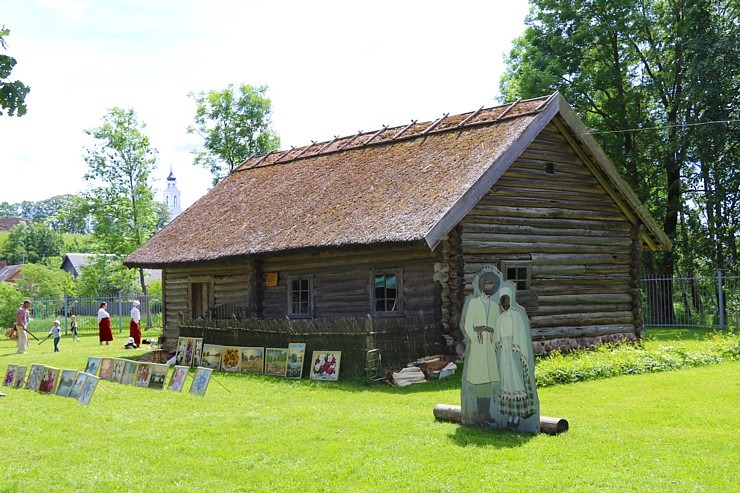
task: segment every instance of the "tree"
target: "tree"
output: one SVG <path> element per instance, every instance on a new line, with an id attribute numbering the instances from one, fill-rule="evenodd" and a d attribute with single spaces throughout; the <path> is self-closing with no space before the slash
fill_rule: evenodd
<path id="1" fill-rule="evenodd" d="M 51 229 L 48 225 L 41 223 L 29 223 L 22 222 L 12 228 L 3 247 L 2 257 L 12 264 L 29 263 L 41 263 L 44 259 L 61 255 L 61 251 L 64 247 L 64 240 L 62 234 Z"/>
<path id="2" fill-rule="evenodd" d="M 4 114 L 2 109 L 6 110 L 9 116 L 23 116 L 27 111 L 25 103 L 25 99 L 31 89 L 18 80 L 11 81 L 9 78 L 13 69 L 17 63 L 16 59 L 7 55 L 0 54 L 0 116 Z M 3 25 L 0 29 L 0 46 L 3 50 L 7 50 L 7 44 L 5 38 L 10 34 L 10 30 Z"/>
<path id="3" fill-rule="evenodd" d="M 153 235 L 161 222 L 160 214 L 161 208 L 154 199 L 154 191 L 149 182 L 150 175 L 156 166 L 156 150 L 151 145 L 148 137 L 144 134 L 145 124 L 139 122 L 132 108 L 126 110 L 115 107 L 106 113 L 100 126 L 85 132 L 96 140 L 94 145 L 85 149 L 84 158 L 88 165 L 88 171 L 85 175 L 85 179 L 96 184 L 88 194 L 90 211 L 94 219 L 93 234 L 101 252 L 124 255 L 131 253 Z M 142 293 L 147 294 L 143 269 L 138 269 Z"/>
<path id="4" fill-rule="evenodd" d="M 81 268 L 81 272 L 77 279 L 78 292 L 80 296 L 95 297 L 102 295 L 111 295 L 116 293 L 133 294 L 140 292 L 137 283 L 136 271 L 129 269 L 123 265 L 122 258 L 114 256 L 100 255 L 93 259 L 86 265 Z"/>
<path id="5" fill-rule="evenodd" d="M 76 291 L 72 275 L 56 267 L 51 267 L 39 264 L 27 264 L 22 267 L 22 278 L 18 279 L 16 284 L 21 292 L 26 298 L 33 299 L 59 300 L 63 298 L 65 294 L 74 295 Z"/>
<path id="6" fill-rule="evenodd" d="M 20 304 L 24 300 L 23 295 L 15 284 L 6 282 L 0 282 L 0 323 L 2 328 L 4 329 L 14 326 L 16 314 Z M 3 329 L 2 334 L 6 333 Z"/>
<path id="7" fill-rule="evenodd" d="M 280 140 L 271 128 L 271 100 L 266 96 L 267 86 L 254 87 L 249 85 L 235 86 L 231 84 L 222 91 L 212 90 L 208 92 L 188 93 L 196 103 L 195 124 L 188 127 L 188 133 L 196 133 L 204 139 L 203 151 L 193 151 L 196 156 L 193 164 L 202 166 L 209 170 L 213 176 L 214 185 L 224 178 L 249 156 L 260 154 L 279 149 Z"/>

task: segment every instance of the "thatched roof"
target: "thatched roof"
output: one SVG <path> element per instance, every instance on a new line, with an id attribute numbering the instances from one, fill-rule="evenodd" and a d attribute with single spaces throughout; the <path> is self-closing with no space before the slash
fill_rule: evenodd
<path id="1" fill-rule="evenodd" d="M 281 251 L 380 243 L 425 241 L 432 248 L 493 184 L 547 123 L 559 112 L 564 100 L 556 93 L 551 96 L 444 118 L 434 122 L 416 123 L 359 134 L 247 159 L 241 166 L 125 260 L 127 266 L 150 267 L 247 257 Z"/>

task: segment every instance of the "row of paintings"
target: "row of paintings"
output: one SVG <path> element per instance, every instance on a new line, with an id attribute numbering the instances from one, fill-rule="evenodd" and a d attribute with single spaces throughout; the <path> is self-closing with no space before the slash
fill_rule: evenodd
<path id="1" fill-rule="evenodd" d="M 165 384 L 170 365 L 146 362 L 140 362 L 119 358 L 111 358 L 89 357 L 85 371 L 90 374 L 97 375 L 102 379 L 126 385 L 133 385 L 146 388 L 159 389 L 165 388 Z M 203 396 L 210 380 L 212 369 L 197 367 L 190 389 L 190 393 Z M 166 388 L 179 393 L 182 389 L 190 367 L 176 364 L 174 372 Z"/>
<path id="2" fill-rule="evenodd" d="M 73 398 L 86 405 L 89 404 L 98 382 L 98 376 L 75 370 L 55 368 L 33 363 L 26 379 L 27 367 L 25 366 L 10 364 L 7 369 L 3 381 L 3 385 L 16 388 L 23 388 L 40 392 Z"/>
<path id="3" fill-rule="evenodd" d="M 178 340 L 177 351 L 175 361 L 184 365 L 197 361 L 198 365 L 207 368 L 224 371 L 263 374 L 298 379 L 302 378 L 306 347 L 306 343 L 291 343 L 285 348 L 241 347 L 210 344 L 203 344 L 202 338 L 188 338 L 182 337 Z M 312 355 L 313 363 L 311 367 L 310 378 L 316 380 L 337 380 L 341 361 L 341 351 L 314 351 Z"/>

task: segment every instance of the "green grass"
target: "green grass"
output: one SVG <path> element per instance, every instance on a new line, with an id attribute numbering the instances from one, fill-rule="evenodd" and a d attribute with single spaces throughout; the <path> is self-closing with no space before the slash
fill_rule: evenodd
<path id="1" fill-rule="evenodd" d="M 70 399 L 2 387 L 0 443 L 4 466 L 0 471 L 0 492 L 144 491 L 203 491 L 236 492 L 259 491 L 373 492 L 582 491 L 737 491 L 739 450 L 736 430 L 740 425 L 736 399 L 740 394 L 739 361 L 658 374 L 635 375 L 540 388 L 541 414 L 562 417 L 570 421 L 570 431 L 560 436 L 530 436 L 434 421 L 432 410 L 437 403 L 460 404 L 460 373 L 445 380 L 397 389 L 381 384 L 366 386 L 357 380 L 335 382 L 290 381 L 275 377 L 216 373 L 204 398 L 101 381 L 88 407 Z M 12 341 L 0 340 L 0 371 L 12 363 L 41 363 L 59 367 L 83 369 L 88 355 L 131 357 L 119 336 L 112 346 L 99 347 L 96 336 L 85 336 L 76 344 L 63 337 L 59 353 L 53 353 L 51 340 L 40 346 L 33 341 L 28 355 L 16 355 Z"/>

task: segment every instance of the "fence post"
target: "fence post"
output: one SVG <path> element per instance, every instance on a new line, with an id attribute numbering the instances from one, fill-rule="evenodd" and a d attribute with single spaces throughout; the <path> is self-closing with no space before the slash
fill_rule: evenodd
<path id="1" fill-rule="evenodd" d="M 719 326 L 720 330 L 724 330 L 725 326 L 725 317 L 723 285 L 723 273 L 722 269 L 717 269 L 718 298 L 719 320 Z"/>
<path id="2" fill-rule="evenodd" d="M 123 325 L 122 300 L 122 294 L 120 291 L 118 294 L 118 305 L 119 325 L 119 335 L 122 331 Z"/>

